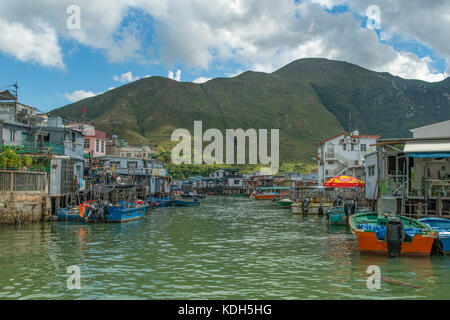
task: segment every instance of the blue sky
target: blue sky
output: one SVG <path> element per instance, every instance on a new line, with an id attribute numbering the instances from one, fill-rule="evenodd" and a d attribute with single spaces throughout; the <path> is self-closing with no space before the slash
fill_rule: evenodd
<path id="1" fill-rule="evenodd" d="M 410 10 L 421 9 L 422 16 L 430 15 L 431 19 L 422 19 L 420 28 L 411 25 L 412 15 L 409 19 L 401 12 L 396 12 L 388 0 L 380 1 L 381 25 L 376 31 L 368 28 L 365 2 L 339 1 L 282 1 L 277 5 L 272 1 L 218 1 L 214 7 L 207 1 L 178 2 L 169 0 L 159 1 L 120 0 L 113 6 L 104 1 L 96 1 L 96 7 L 89 1 L 69 1 L 78 5 L 81 10 L 81 30 L 73 32 L 63 25 L 69 15 L 65 11 L 69 3 L 64 1 L 48 1 L 41 7 L 6 0 L 0 7 L 0 91 L 17 80 L 20 86 L 19 95 L 21 102 L 34 106 L 44 112 L 70 103 L 77 98 L 98 94 L 145 76 L 169 76 L 170 70 L 175 76 L 179 69 L 180 81 L 201 82 L 210 78 L 234 76 L 246 70 L 271 72 L 298 58 L 321 57 L 351 62 L 376 71 L 384 71 L 407 78 L 437 81 L 447 78 L 450 50 L 442 43 L 449 40 L 445 26 L 449 6 L 442 1 L 442 6 L 429 9 L 419 8 L 417 1 L 410 2 Z M 104 2 L 105 11 L 97 9 Z M 435 33 L 442 28 L 440 39 Z M 124 81 L 117 81 L 125 74 Z M 2 5 L 6 11 L 2 16 Z"/>

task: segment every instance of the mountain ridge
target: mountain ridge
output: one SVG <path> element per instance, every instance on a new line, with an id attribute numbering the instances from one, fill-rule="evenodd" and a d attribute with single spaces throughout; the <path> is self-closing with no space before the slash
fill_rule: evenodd
<path id="1" fill-rule="evenodd" d="M 400 78 L 384 72 L 375 72 L 347 62 L 315 58 L 307 58 L 294 61 L 272 73 L 248 71 L 231 78 L 215 78 L 201 84 L 181 82 L 158 76 L 141 79 L 106 92 L 51 111 L 51 113 L 75 121 L 81 121 L 84 117 L 99 129 L 126 139 L 133 144 L 155 143 L 164 146 L 169 146 L 171 133 L 177 128 L 186 128 L 193 132 L 193 121 L 203 120 L 203 130 L 210 128 L 225 129 L 230 128 L 280 129 L 280 155 L 285 162 L 297 159 L 308 160 L 315 154 L 314 143 L 348 129 L 350 111 L 354 128 L 365 134 L 380 134 L 384 137 L 410 136 L 409 129 L 449 119 L 450 112 L 450 78 L 434 83 Z M 86 114 L 81 113 L 86 106 Z"/>

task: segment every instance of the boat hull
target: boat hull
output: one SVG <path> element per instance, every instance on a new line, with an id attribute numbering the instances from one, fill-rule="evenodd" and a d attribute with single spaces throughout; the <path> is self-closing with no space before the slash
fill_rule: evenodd
<path id="1" fill-rule="evenodd" d="M 439 236 L 439 241 L 440 241 L 442 245 L 442 249 L 445 254 L 450 254 L 450 220 L 441 218 L 421 218 L 423 219 L 419 219 L 419 221 L 426 224 L 434 230 L 438 232 Z"/>
<path id="2" fill-rule="evenodd" d="M 175 200 L 174 202 L 175 206 L 198 206 L 200 205 L 200 201 L 189 201 L 179 200 Z"/>
<path id="3" fill-rule="evenodd" d="M 385 224 L 388 218 L 379 218 L 377 212 L 372 212 L 368 213 L 358 213 L 349 217 L 349 225 L 353 234 L 357 235 L 358 239 L 358 245 L 360 252 L 375 254 L 389 255 L 388 244 L 385 240 L 386 234 Z M 413 235 L 409 236 L 410 240 L 401 242 L 400 256 L 430 256 L 434 241 L 439 235 L 429 227 L 419 221 L 406 217 L 400 216 L 405 232 L 405 237 L 408 230 L 416 230 Z M 381 232 L 378 238 L 377 232 Z"/>
<path id="4" fill-rule="evenodd" d="M 78 214 L 69 214 L 69 209 L 65 208 L 58 209 L 58 221 L 68 221 L 84 223 L 93 222 L 101 223 L 102 222 L 117 223 L 121 223 L 130 221 L 138 219 L 143 217 L 145 213 L 148 206 L 146 205 L 142 205 L 135 207 L 129 208 L 119 207 L 113 206 L 109 207 L 108 215 L 107 215 L 105 220 L 101 221 L 98 220 L 93 217 L 88 218 L 82 217 Z"/>
<path id="5" fill-rule="evenodd" d="M 261 193 L 263 194 L 257 194 L 253 197 L 257 200 L 272 200 L 276 199 L 278 195 L 276 194 L 267 194 Z"/>
<path id="6" fill-rule="evenodd" d="M 329 207 L 327 206 L 314 206 L 316 205 L 310 206 L 307 208 L 307 213 L 303 213 L 301 204 L 297 205 L 293 205 L 291 206 L 292 210 L 292 214 L 300 215 L 301 214 L 310 215 L 314 215 L 325 214 Z M 322 208 L 322 210 L 319 209 Z"/>
<path id="7" fill-rule="evenodd" d="M 388 248 L 386 241 L 382 241 L 378 240 L 376 234 L 372 232 L 356 231 L 355 233 L 358 237 L 358 244 L 360 252 L 365 253 L 374 254 L 389 255 Z M 401 256 L 407 255 L 410 256 L 429 256 L 434 242 L 434 237 L 423 235 L 416 235 L 411 243 L 404 242 L 401 247 Z"/>

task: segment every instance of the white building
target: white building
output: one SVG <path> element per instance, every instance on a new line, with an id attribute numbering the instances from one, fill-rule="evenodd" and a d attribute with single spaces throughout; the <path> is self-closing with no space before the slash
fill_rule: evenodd
<path id="1" fill-rule="evenodd" d="M 147 146 L 130 146 L 126 145 L 128 146 L 122 147 L 120 149 L 120 156 L 122 157 L 131 158 L 135 158 L 150 159 L 152 155 L 154 152 Z"/>
<path id="2" fill-rule="evenodd" d="M 318 185 L 322 186 L 324 182 L 333 177 L 340 175 L 348 175 L 364 180 L 364 156 L 376 151 L 375 145 L 380 135 L 360 135 L 358 131 L 354 131 L 351 135 L 345 132 L 331 138 L 322 141 L 317 144 L 318 150 L 317 158 L 318 162 Z"/>

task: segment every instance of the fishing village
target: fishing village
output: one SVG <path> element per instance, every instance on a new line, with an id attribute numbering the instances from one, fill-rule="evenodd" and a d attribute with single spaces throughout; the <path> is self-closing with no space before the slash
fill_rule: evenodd
<path id="1" fill-rule="evenodd" d="M 239 169 L 219 169 L 204 177 L 193 177 L 185 181 L 172 180 L 167 171 L 153 156 L 155 152 L 148 146 L 131 146 L 116 136 L 108 137 L 92 124 L 68 122 L 60 117 L 37 113 L 37 109 L 18 102 L 17 95 L 4 90 L 0 95 L 0 107 L 2 143 L 0 182 L 2 206 L 0 213 L 0 224 L 15 224 L 44 221 L 107 222 L 125 222 L 143 217 L 159 207 L 176 206 L 199 206 L 206 197 L 226 196 L 247 198 L 251 201 L 264 201 L 275 207 L 291 211 L 293 215 L 309 215 L 326 216 L 327 224 L 348 227 L 357 236 L 360 251 L 394 256 L 413 255 L 429 255 L 433 252 L 450 253 L 450 120 L 418 128 L 411 128 L 412 138 L 381 139 L 379 135 L 365 135 L 356 130 L 350 133 L 345 132 L 317 143 L 317 168 L 309 173 L 289 172 L 273 175 L 262 172 L 241 174 Z"/>

